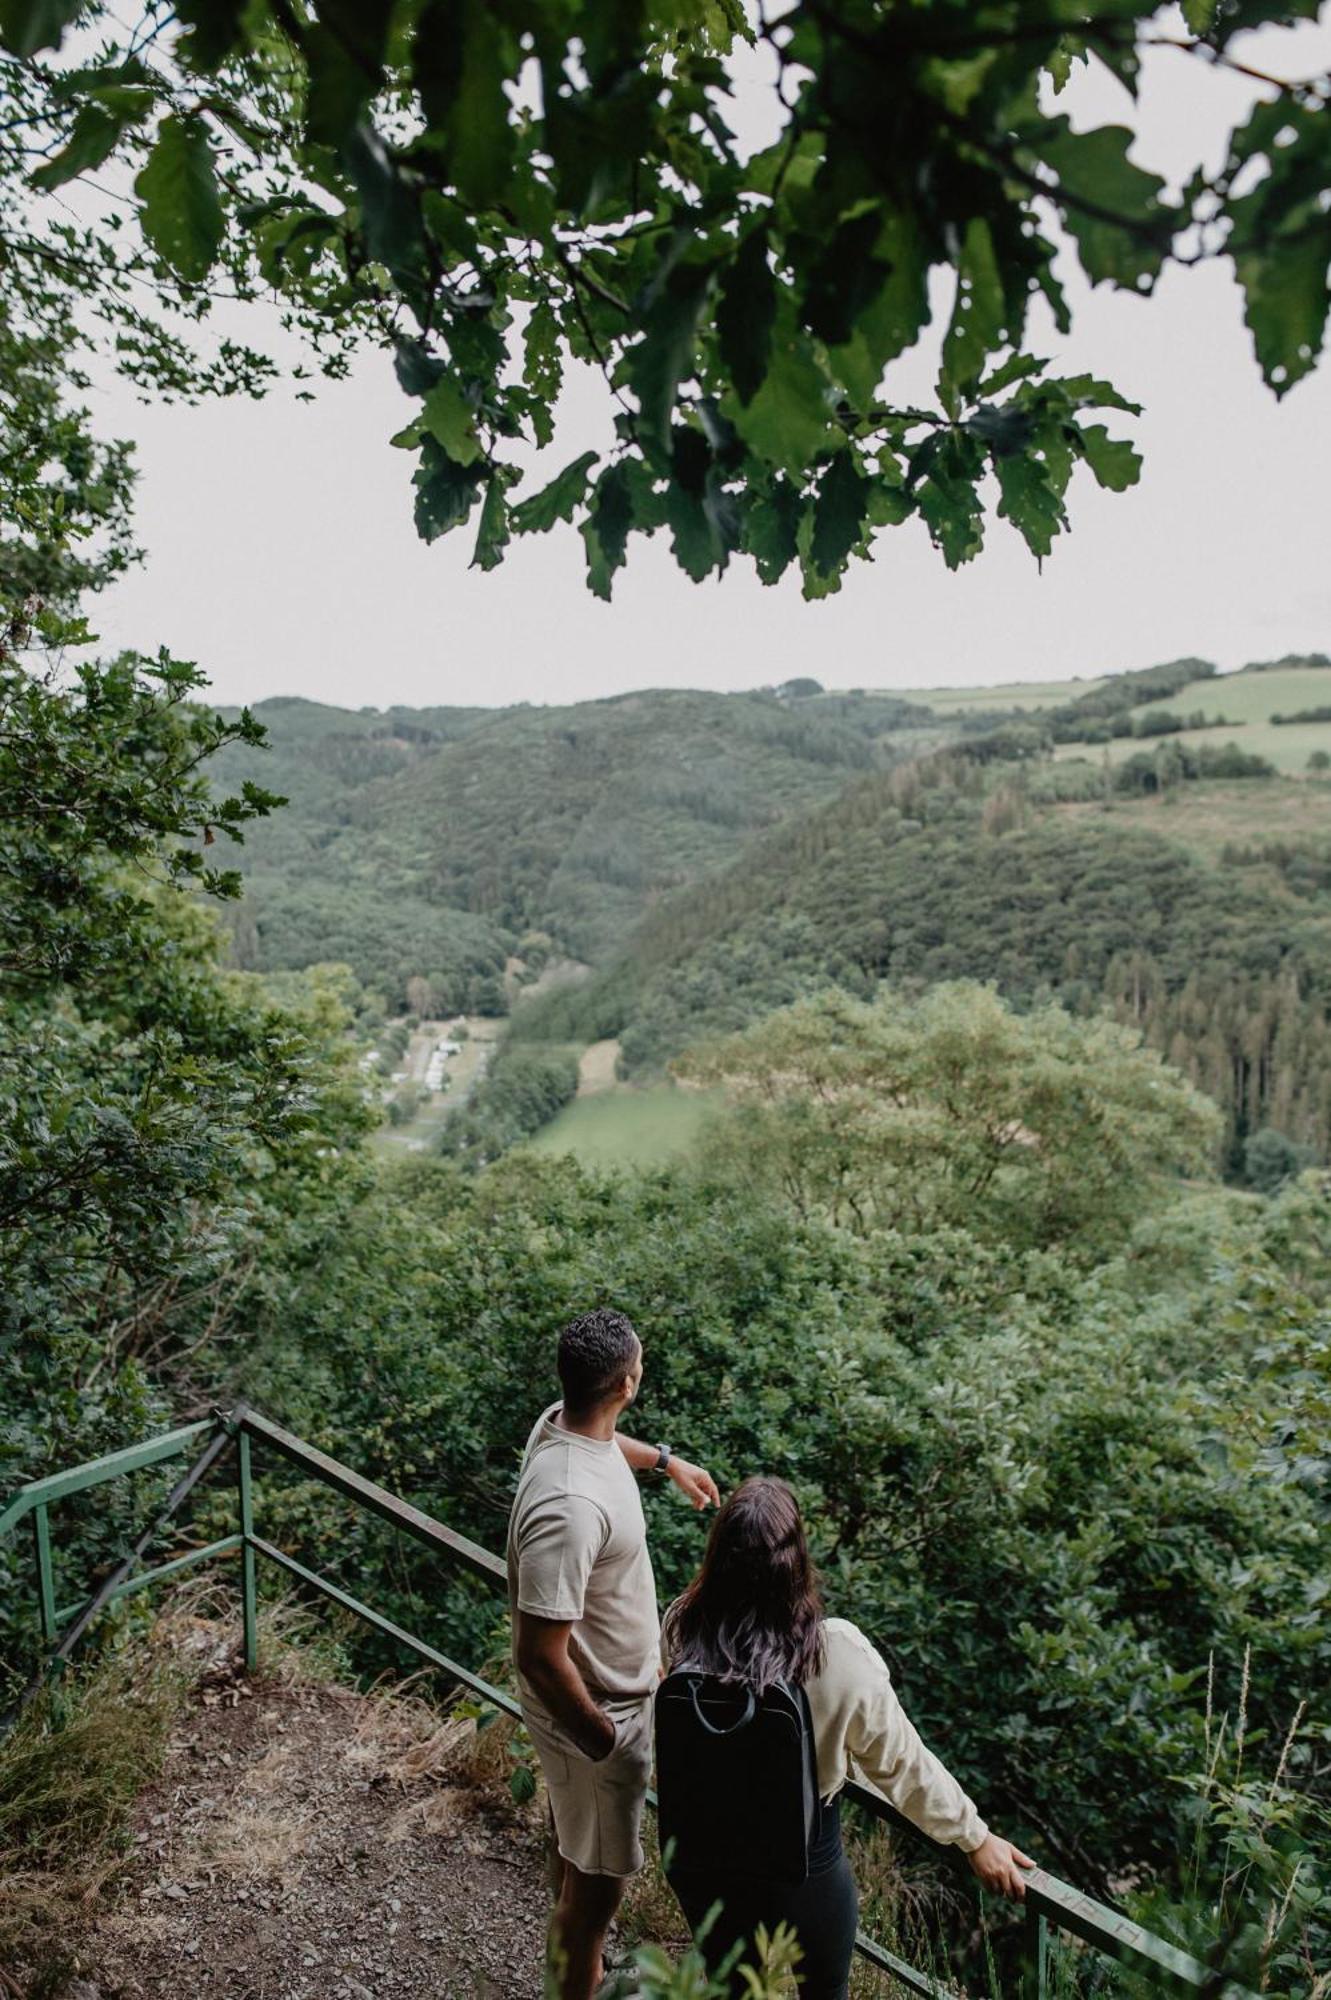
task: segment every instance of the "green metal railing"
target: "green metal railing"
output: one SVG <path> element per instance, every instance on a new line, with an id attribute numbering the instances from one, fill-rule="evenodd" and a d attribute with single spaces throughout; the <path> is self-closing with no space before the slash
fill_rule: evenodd
<path id="1" fill-rule="evenodd" d="M 433 1551 L 492 1583 L 505 1584 L 505 1565 L 498 1557 L 243 1405 L 224 1413 L 27 1485 L 0 1511 L 0 1542 L 26 1520 L 31 1522 L 35 1579 L 44 1651 L 42 1670 L 26 1692 L 25 1702 L 63 1665 L 96 1618 L 113 1602 L 206 1561 L 237 1554 L 245 1666 L 251 1671 L 257 1662 L 257 1566 L 260 1557 L 352 1614 L 411 1654 L 512 1717 L 521 1715 L 515 1699 L 264 1538 L 255 1529 L 252 1446 L 270 1451 Z M 1244 1996 L 1244 1989 L 1115 1909 L 1074 1889 L 1040 1867 L 1025 1875 L 1027 1989 L 1041 2000 L 1049 1984 L 1050 1941 L 1061 1932 L 1130 1967 L 1161 1987 L 1201 1989 L 1209 1996 Z M 185 1456 L 203 1448 L 130 1550 L 80 1606 L 61 1608 L 56 1604 L 49 1510 L 76 1493 Z M 229 1453 L 234 1453 L 239 1530 L 143 1570 L 140 1563 L 201 1480 Z M 856 1948 L 865 1959 L 911 1991 L 939 2000 L 956 2000 L 934 1977 L 861 1933 Z M 871 1815 L 905 1833 L 951 1865 L 958 1865 L 957 1851 L 933 1841 L 879 1794 L 853 1781 L 846 1794 Z"/>

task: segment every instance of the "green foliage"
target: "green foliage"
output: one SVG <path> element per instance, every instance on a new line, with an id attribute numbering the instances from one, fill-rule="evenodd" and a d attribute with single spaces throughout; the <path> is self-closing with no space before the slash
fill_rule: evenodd
<path id="1" fill-rule="evenodd" d="M 700 579 L 747 555 L 766 582 L 797 562 L 807 597 L 826 596 L 884 527 L 919 518 L 950 567 L 980 551 L 989 478 L 1007 518 L 1041 560 L 1068 526 L 1067 490 L 1079 464 L 1113 492 L 1138 478 L 1136 450 L 1100 419 L 1134 411 L 1112 384 L 1053 375 L 1026 347 L 1031 300 L 1042 296 L 1061 332 L 1071 327 L 1056 251 L 1069 241 L 1090 281 L 1148 294 L 1172 261 L 1233 260 L 1263 377 L 1281 395 L 1317 364 L 1328 310 L 1324 202 L 1331 166 L 1321 83 L 1280 82 L 1232 134 L 1218 170 L 1199 167 L 1173 199 L 1124 124 L 1079 130 L 1048 101 L 1076 58 L 1094 59 L 1130 85 L 1155 9 L 1141 0 L 1084 20 L 1054 0 L 994 5 L 960 37 L 945 0 L 900 17 L 866 0 L 847 9 L 800 3 L 774 20 L 703 0 L 576 10 L 552 0 L 325 9 L 316 19 L 275 1 L 194 0 L 171 24 L 112 23 L 95 5 L 9 0 L 4 12 L 6 259 L 32 323 L 54 328 L 71 294 L 90 296 L 126 368 L 157 386 L 263 387 L 263 359 L 234 348 L 209 378 L 185 337 L 219 279 L 243 298 L 269 289 L 333 370 L 357 344 L 391 347 L 412 412 L 395 440 L 415 455 L 416 524 L 427 540 L 478 519 L 474 562 L 494 568 L 512 537 L 570 519 L 582 532 L 591 589 L 608 596 L 633 537 L 668 529 L 676 561 Z M 523 447 L 551 443 L 556 399 L 570 360 L 594 366 L 615 409 L 615 457 L 592 480 L 589 455 L 517 492 Z M 750 157 L 735 140 L 727 110 L 743 44 L 759 44 L 776 75 L 779 128 L 771 146 Z M 936 392 L 925 408 L 892 398 L 891 367 L 926 335 L 941 273 L 950 281 Z M 48 218 L 45 191 L 76 185 L 96 211 L 96 186 L 129 168 L 139 203 L 124 231 Z M 1235 69 L 1234 37 L 1285 14 L 1260 3 L 1209 14 L 1184 54 Z M 66 32 L 96 20 L 99 42 Z"/>
<path id="2" fill-rule="evenodd" d="M 1288 1180 L 1311 1164 L 1307 1149 L 1299 1147 L 1284 1134 L 1265 1126 L 1249 1136 L 1244 1146 L 1243 1161 L 1245 1178 L 1259 1193 L 1272 1194 Z"/>
<path id="3" fill-rule="evenodd" d="M 943 979 L 986 980 L 1022 1009 L 1053 996 L 1075 1013 L 1108 1012 L 1144 1036 L 1226 1112 L 1225 1159 L 1237 1170 L 1247 1134 L 1269 1123 L 1323 1153 L 1331 1140 L 1325 1005 L 1331 997 L 1331 906 L 1323 898 L 1324 869 L 1309 848 L 1293 849 L 1287 882 L 1273 882 L 1268 863 L 1209 865 L 1158 830 L 1025 809 L 1003 816 L 989 812 L 990 786 L 1011 781 L 951 752 L 851 785 L 839 800 L 752 845 L 739 864 L 655 907 L 622 954 L 581 987 L 534 1001 L 523 1012 L 523 1034 L 565 1041 L 619 1035 L 626 1071 L 649 1076 L 703 1037 L 731 1032 L 831 983 L 867 1000 L 882 979 L 910 991 Z"/>
<path id="4" fill-rule="evenodd" d="M 421 1104 L 423 1093 L 419 1085 L 409 1080 L 399 1086 L 387 1103 L 387 1116 L 390 1124 L 396 1127 L 410 1122 L 415 1116 Z"/>
<path id="5" fill-rule="evenodd" d="M 142 226 L 145 237 L 162 259 L 182 280 L 197 282 L 205 278 L 215 262 L 225 229 L 225 218 L 218 187 L 213 150 L 207 126 L 200 118 L 170 115 L 163 118 L 147 161 L 134 185 L 142 204 Z"/>
<path id="6" fill-rule="evenodd" d="M 713 1147 L 732 1179 L 782 1193 L 803 1214 L 823 1213 L 854 1230 L 950 1226 L 1021 1249 L 1073 1248 L 1103 1257 L 1162 1196 L 1166 1177 L 1202 1167 L 1214 1148 L 1218 1123 L 1214 1108 L 1141 1046 L 1139 1035 L 1105 1021 L 1079 1022 L 1054 1006 L 1016 1017 L 989 988 L 939 984 L 913 1005 L 888 992 L 870 1006 L 836 993 L 773 1014 L 745 1033 L 691 1054 L 675 1066 L 688 1079 L 726 1089 L 740 1113 L 722 1126 Z"/>
<path id="7" fill-rule="evenodd" d="M 189 698 L 205 684 L 197 670 L 162 656 L 152 662 L 129 654 L 109 666 L 84 666 L 76 671 L 74 687 L 0 659 L 0 785 L 8 809 L 0 833 L 0 864 L 9 888 L 0 921 L 0 968 L 7 980 L 38 989 L 72 972 L 86 979 L 135 951 L 149 905 L 133 883 L 134 873 L 159 868 L 164 879 L 228 898 L 239 892 L 239 875 L 211 867 L 203 856 L 218 830 L 241 842 L 243 826 L 283 801 L 247 779 L 232 798 L 217 799 L 198 768 L 229 743 L 263 744 L 263 732 L 246 710 L 233 724 L 191 707 Z"/>
<path id="8" fill-rule="evenodd" d="M 445 1126 L 440 1149 L 445 1155 L 476 1169 L 497 1158 L 501 1153 L 550 1122 L 564 1105 L 572 1100 L 578 1088 L 578 1058 L 574 1051 L 510 1043 L 504 1046 L 474 1090 L 466 1107 Z"/>
<path id="9" fill-rule="evenodd" d="M 1122 793 L 1148 795 L 1166 792 L 1178 784 L 1205 779 L 1263 779 L 1275 776 L 1275 767 L 1266 759 L 1230 743 L 1221 746 L 1168 744 L 1151 755 L 1140 752 L 1127 759 L 1114 770 L 1114 788 Z M 1167 731 L 1134 730 L 1134 734 L 1171 733 Z"/>
<path id="10" fill-rule="evenodd" d="M 220 969 L 219 931 L 203 900 L 234 894 L 234 878 L 205 864 L 201 844 L 215 824 L 238 839 L 241 825 L 267 810 L 271 796 L 247 783 L 232 800 L 214 800 L 197 766 L 224 744 L 262 740 L 248 716 L 231 725 L 188 704 L 200 680 L 192 668 L 126 659 L 59 679 L 0 665 L 0 770 L 9 811 L 0 830 L 7 894 L 0 947 L 0 1483 L 4 1488 L 143 1434 L 164 1416 L 164 1390 L 189 1395 L 190 1361 L 295 1184 L 327 1184 L 366 1123 L 358 1095 L 331 1049 L 345 1022 L 335 1002 L 308 993 L 298 1009 L 278 1007 L 251 979 Z M 59 1593 L 65 1602 L 108 1549 L 118 1548 L 149 1493 L 124 1490 L 69 1510 L 71 1576 Z M 22 1551 L 0 1548 L 2 1678 L 21 1675 L 32 1630 L 28 1596 L 10 1588 Z"/>
<path id="11" fill-rule="evenodd" d="M 1300 1712 L 1273 1738 L 1251 1737 L 1247 1702 L 1249 1658 L 1245 1655 L 1235 1715 L 1214 1713 L 1214 1672 L 1208 1674 L 1205 1755 L 1202 1767 L 1186 1781 L 1194 1828 L 1185 1864 L 1183 1896 L 1172 1902 L 1158 1890 L 1135 1893 L 1130 1904 L 1142 1922 L 1249 1989 L 1318 1994 L 1320 1977 L 1314 1956 L 1331 1920 L 1331 1894 L 1320 1855 L 1331 1818 L 1321 1802 L 1302 1787 L 1290 1768 L 1306 1761 Z M 1145 1982 L 1130 1978 L 1129 1992 Z"/>
<path id="12" fill-rule="evenodd" d="M 85 593 L 98 591 L 122 574 L 134 557 L 127 513 L 131 476 L 126 446 L 101 446 L 92 438 L 87 412 L 69 406 L 66 390 L 85 386 L 83 378 L 70 368 L 66 329 L 24 327 L 7 300 L 0 300 L 0 373 L 6 388 L 0 415 L 0 668 L 30 648 L 38 654 L 81 642 L 87 634 L 79 603 Z"/>
<path id="13" fill-rule="evenodd" d="M 1308 1390 L 1291 1406 L 1288 1382 L 1311 1362 L 1309 1314 L 1261 1246 L 1256 1211 L 1231 1204 L 1168 1206 L 1159 1186 L 1116 1197 L 1141 1215 L 1122 1253 L 1109 1256 L 1094 1215 L 1054 1250 L 1022 1249 L 947 1219 L 955 1207 L 945 1174 L 929 1180 L 916 1218 L 853 1235 L 719 1174 L 597 1177 L 519 1154 L 467 1182 L 439 1162 L 414 1161 L 328 1220 L 305 1248 L 320 1261 L 317 1288 L 294 1278 L 250 1312 L 249 1386 L 300 1430 L 491 1546 L 501 1539 L 517 1455 L 551 1374 L 556 1328 L 591 1299 L 611 1301 L 635 1317 L 648 1356 L 638 1426 L 684 1441 L 727 1485 L 760 1466 L 793 1480 L 811 1521 L 830 1601 L 884 1646 L 912 1714 L 999 1825 L 1091 1889 L 1129 1866 L 1171 1885 L 1193 1821 L 1181 1780 L 1204 1768 L 1206 1659 L 1218 1659 L 1217 1709 L 1233 1705 L 1244 1647 L 1250 1645 L 1249 1728 L 1282 1733 L 1306 1693 L 1311 1727 L 1290 1782 L 1321 1792 L 1329 1646 L 1316 1488 L 1256 1460 L 1277 1419 L 1293 1422 L 1306 1457 L 1318 1418 Z M 411 1627 L 484 1652 L 496 1643 L 496 1601 L 278 1476 L 262 1500 L 273 1533 Z M 668 1598 L 698 1561 L 704 1525 L 667 1494 L 646 1494 L 659 1586 Z M 1078 1169 L 1077 1106 L 1065 1102 L 1073 1136 L 1058 1141 L 1070 1179 Z M 1281 1359 L 1253 1366 L 1258 1351 L 1279 1336 Z"/>
<path id="14" fill-rule="evenodd" d="M 787 1925 L 778 1925 L 773 1934 L 759 1924 L 752 1942 L 752 1956 L 741 1953 L 742 1961 L 736 1969 L 733 1955 L 710 1977 L 696 1944 L 675 1961 L 657 1944 L 642 1945 L 634 1952 L 635 1992 L 643 2000 L 723 2000 L 734 1991 L 733 1978 L 739 1978 L 744 2000 L 782 2000 L 794 1991 L 801 1955 L 797 1936 Z"/>

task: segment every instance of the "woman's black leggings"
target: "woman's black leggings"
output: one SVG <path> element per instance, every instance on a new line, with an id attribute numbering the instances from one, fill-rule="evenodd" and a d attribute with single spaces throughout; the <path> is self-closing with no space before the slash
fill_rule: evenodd
<path id="1" fill-rule="evenodd" d="M 837 1840 L 835 1859 L 796 1887 L 674 1870 L 669 1878 L 692 1932 L 696 1934 L 711 1908 L 719 1901 L 723 1909 L 700 1946 L 710 1973 L 714 1971 L 737 1942 L 750 1940 L 759 1923 L 771 1931 L 782 1921 L 796 1930 L 802 1952 L 796 1971 L 800 2000 L 845 2000 L 859 1912 L 853 1875 Z M 737 1997 L 745 1991 L 742 1980 L 732 1975 L 729 1991 Z"/>

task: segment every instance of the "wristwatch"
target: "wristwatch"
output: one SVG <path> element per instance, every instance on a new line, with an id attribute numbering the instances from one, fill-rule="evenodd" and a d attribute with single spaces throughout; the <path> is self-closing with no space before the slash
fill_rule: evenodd
<path id="1" fill-rule="evenodd" d="M 658 1473 L 664 1474 L 668 1467 L 672 1454 L 672 1449 L 669 1445 L 662 1443 L 658 1445 L 658 1454 L 656 1463 L 653 1470 Z"/>

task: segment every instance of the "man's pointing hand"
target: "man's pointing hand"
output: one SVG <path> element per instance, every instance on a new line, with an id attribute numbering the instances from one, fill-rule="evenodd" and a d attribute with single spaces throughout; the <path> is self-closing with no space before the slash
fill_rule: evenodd
<path id="1" fill-rule="evenodd" d="M 709 1505 L 720 1505 L 720 1494 L 715 1481 L 707 1470 L 673 1454 L 667 1466 L 667 1476 L 674 1482 L 696 1510 L 703 1510 Z"/>

